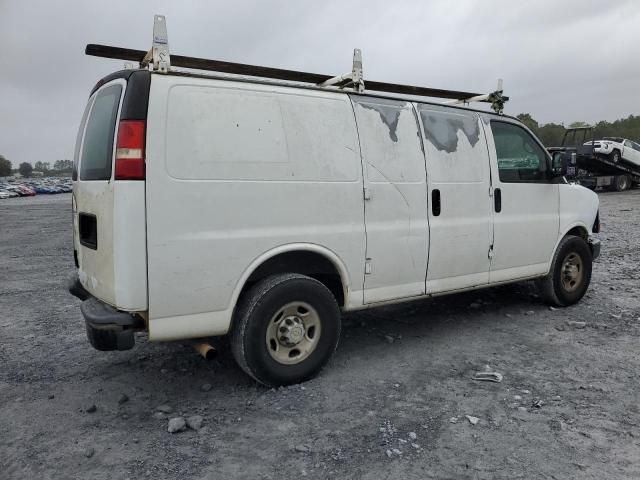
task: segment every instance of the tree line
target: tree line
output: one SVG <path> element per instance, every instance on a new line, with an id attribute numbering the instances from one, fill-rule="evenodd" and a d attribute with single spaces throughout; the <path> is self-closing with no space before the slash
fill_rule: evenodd
<path id="1" fill-rule="evenodd" d="M 73 168 L 73 161 L 69 160 L 56 160 L 54 163 L 52 169 L 50 162 L 45 162 L 37 161 L 32 169 L 35 171 L 39 171 L 45 174 L 50 172 L 61 173 L 70 173 Z"/>
<path id="2" fill-rule="evenodd" d="M 620 137 L 632 140 L 640 143 L 640 116 L 631 115 L 624 119 L 615 120 L 614 122 L 600 121 L 590 126 L 594 127 L 593 134 L 596 140 L 606 137 Z M 523 113 L 516 116 L 543 142 L 546 147 L 556 146 L 560 146 L 566 129 L 564 125 L 554 123 L 540 124 L 528 113 Z M 569 125 L 569 128 L 585 126 L 589 126 L 586 122 L 574 122 Z"/>
<path id="3" fill-rule="evenodd" d="M 37 161 L 34 166 L 27 162 L 20 163 L 17 169 L 13 169 L 12 162 L 7 159 L 2 155 L 0 155 L 0 177 L 9 176 L 17 172 L 24 177 L 29 177 L 33 175 L 33 172 L 40 172 L 44 175 L 54 175 L 71 173 L 73 168 L 73 161 L 69 160 L 56 160 L 51 167 L 51 162 L 45 162 Z"/>

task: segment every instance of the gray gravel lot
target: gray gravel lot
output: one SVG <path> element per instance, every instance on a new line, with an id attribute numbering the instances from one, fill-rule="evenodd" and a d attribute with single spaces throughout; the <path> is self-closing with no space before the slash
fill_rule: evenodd
<path id="1" fill-rule="evenodd" d="M 579 305 L 554 311 L 540 302 L 530 284 L 511 285 L 345 316 L 343 339 L 333 360 L 318 378 L 302 385 L 272 391 L 256 385 L 236 367 L 222 341 L 219 360 L 205 361 L 186 343 L 153 344 L 140 335 L 135 349 L 125 352 L 96 352 L 87 343 L 78 301 L 65 292 L 65 280 L 73 270 L 70 194 L 0 200 L 0 479 L 78 479 L 151 478 L 174 479 L 288 478 L 587 479 L 640 479 L 640 189 L 621 193 L 600 193 L 603 252 L 595 265 L 591 288 Z M 487 365 L 504 376 L 502 383 L 476 382 L 470 377 Z M 192 427 L 173 434 L 167 431 L 170 417 L 190 417 Z"/>

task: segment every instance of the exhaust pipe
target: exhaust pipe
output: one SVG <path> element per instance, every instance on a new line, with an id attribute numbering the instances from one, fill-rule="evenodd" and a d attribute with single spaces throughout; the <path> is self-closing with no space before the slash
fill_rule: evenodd
<path id="1" fill-rule="evenodd" d="M 217 350 L 213 346 L 208 343 L 201 342 L 203 343 L 196 343 L 193 345 L 195 350 L 206 360 L 210 360 L 214 359 L 217 355 Z"/>

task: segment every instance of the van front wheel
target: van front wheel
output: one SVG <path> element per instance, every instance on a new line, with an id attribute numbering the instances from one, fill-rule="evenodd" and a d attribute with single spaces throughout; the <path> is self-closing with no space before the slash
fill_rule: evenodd
<path id="1" fill-rule="evenodd" d="M 538 286 L 544 299 L 550 304 L 563 307 L 571 305 L 579 301 L 585 293 L 590 283 L 592 268 L 592 255 L 585 240 L 577 236 L 567 236 L 561 240 L 556 250 L 549 274 L 538 282 Z"/>
<path id="2" fill-rule="evenodd" d="M 268 386 L 278 386 L 302 382 L 315 376 L 327 362 L 337 347 L 341 329 L 340 310 L 333 294 L 320 282 L 307 276 L 296 274 L 281 274 L 268 277 L 253 285 L 241 298 L 234 320 L 231 335 L 231 348 L 236 361 L 243 370 L 259 382 Z"/>

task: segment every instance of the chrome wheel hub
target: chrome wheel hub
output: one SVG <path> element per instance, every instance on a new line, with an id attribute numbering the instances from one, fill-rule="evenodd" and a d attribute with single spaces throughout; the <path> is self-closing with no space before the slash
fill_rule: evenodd
<path id="1" fill-rule="evenodd" d="M 279 335 L 278 339 L 283 345 L 290 346 L 294 346 L 300 343 L 304 337 L 305 333 L 306 333 L 304 325 L 299 317 L 293 316 L 291 317 L 287 317 L 280 321 L 277 329 Z"/>

